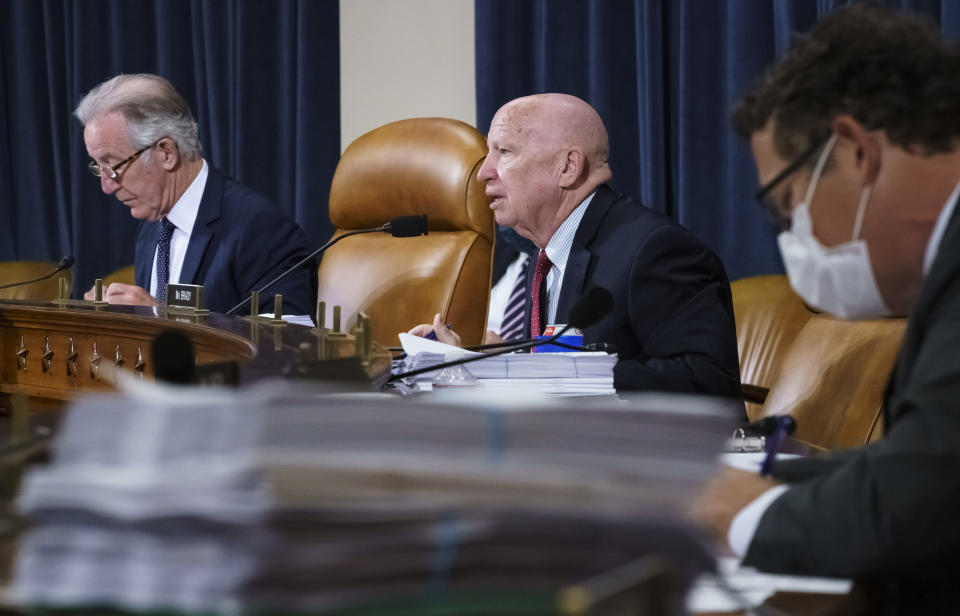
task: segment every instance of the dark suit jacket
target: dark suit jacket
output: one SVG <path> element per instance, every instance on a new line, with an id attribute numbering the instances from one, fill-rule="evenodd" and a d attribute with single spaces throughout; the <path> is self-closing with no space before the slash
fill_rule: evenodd
<path id="1" fill-rule="evenodd" d="M 600 286 L 610 291 L 615 301 L 612 311 L 584 332 L 584 343 L 603 342 L 613 343 L 620 357 L 613 373 L 617 390 L 655 390 L 733 396 L 739 395 L 739 362 L 730 287 L 722 264 L 715 254 L 677 223 L 604 186 L 599 187 L 576 232 L 562 282 L 556 322 L 565 324 L 572 305 L 589 287 Z M 532 301 L 528 296 L 527 313 L 529 318 Z"/>
<path id="2" fill-rule="evenodd" d="M 225 176 L 212 166 L 208 166 L 209 173 L 186 253 L 180 277 L 181 284 L 203 284 L 207 308 L 215 312 L 225 312 L 278 274 L 310 253 L 308 241 L 300 227 L 277 207 L 250 189 Z M 314 314 L 316 286 L 315 267 L 304 266 L 261 296 L 261 304 L 266 311 L 273 311 L 273 293 L 282 293 L 285 314 Z M 137 285 L 149 290 L 156 247 L 159 237 L 159 222 L 146 222 L 140 226 L 136 242 L 135 265 Z"/>
<path id="3" fill-rule="evenodd" d="M 776 472 L 800 479 L 765 512 L 744 562 L 767 571 L 821 574 L 882 581 L 890 605 L 910 608 L 910 613 L 934 613 L 955 609 L 956 581 L 960 572 L 960 209 L 954 211 L 935 260 L 909 322 L 902 347 L 888 385 L 884 402 L 885 438 L 860 449 L 829 456 L 818 464 L 778 463 Z"/>

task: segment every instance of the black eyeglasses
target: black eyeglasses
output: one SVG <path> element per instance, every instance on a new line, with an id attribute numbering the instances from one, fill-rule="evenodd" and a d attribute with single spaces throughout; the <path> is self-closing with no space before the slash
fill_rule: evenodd
<path id="1" fill-rule="evenodd" d="M 93 175 L 98 178 L 105 174 L 110 178 L 114 180 L 118 178 L 123 167 L 134 160 L 145 151 L 155 146 L 160 140 L 159 140 L 138 150 L 130 156 L 117 164 L 113 166 L 109 166 L 105 169 L 98 164 L 95 160 L 91 159 L 87 167 Z"/>
<path id="2" fill-rule="evenodd" d="M 830 138 L 829 134 L 823 138 L 816 140 L 793 161 L 765 185 L 756 192 L 755 197 L 760 204 L 778 226 L 785 229 L 789 228 L 791 219 L 790 204 L 781 204 L 768 199 L 771 192 L 787 178 L 804 165 Z"/>

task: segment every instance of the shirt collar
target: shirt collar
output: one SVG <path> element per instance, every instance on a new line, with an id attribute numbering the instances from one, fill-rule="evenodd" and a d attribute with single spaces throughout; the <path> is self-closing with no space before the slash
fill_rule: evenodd
<path id="1" fill-rule="evenodd" d="M 584 199 L 577 207 L 564 221 L 551 238 L 544 250 L 550 261 L 561 273 L 565 271 L 565 267 L 576 232 L 587 209 L 595 194 L 595 192 Z"/>
<path id="2" fill-rule="evenodd" d="M 923 264 L 923 272 L 924 276 L 928 275 L 939 250 L 940 244 L 949 222 L 952 217 L 958 198 L 960 198 L 960 182 L 959 182 L 948 199 L 937 219 L 926 248 Z"/>
<path id="3" fill-rule="evenodd" d="M 166 218 L 180 230 L 190 235 L 196 219 L 209 172 L 206 161 L 202 159 L 202 167 L 198 174 L 178 200 L 168 214 Z"/>

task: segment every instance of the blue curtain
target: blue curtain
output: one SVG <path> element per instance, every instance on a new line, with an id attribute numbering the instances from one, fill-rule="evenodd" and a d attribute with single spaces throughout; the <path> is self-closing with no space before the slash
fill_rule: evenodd
<path id="1" fill-rule="evenodd" d="M 808 30 L 820 16 L 845 2 L 835 0 L 497 0 L 476 0 L 476 51 L 478 128 L 485 133 L 496 110 L 509 99 L 533 93 L 565 92 L 588 100 L 601 113 L 610 134 L 614 187 L 677 219 L 721 255 L 731 279 L 783 271 L 775 241 L 776 229 L 753 202 L 757 178 L 748 147 L 732 134 L 728 119 L 735 101 L 789 43 L 792 32 Z M 914 0 L 888 3 L 925 14 L 941 26 L 948 38 L 960 39 L 960 3 L 953 0 Z"/>
<path id="2" fill-rule="evenodd" d="M 81 127 L 71 112 L 89 88 L 118 73 L 154 72 L 168 78 L 192 106 L 208 162 L 268 197 L 294 216 L 315 244 L 327 240 L 332 232 L 327 213 L 329 186 L 339 155 L 339 6 L 337 0 L 134 0 L 5 0 L 0 3 L 0 260 L 55 260 L 68 254 L 76 256 L 75 295 L 84 291 L 96 277 L 133 262 L 133 243 L 138 222 L 113 198 L 100 193 L 99 182 L 89 174 Z"/>

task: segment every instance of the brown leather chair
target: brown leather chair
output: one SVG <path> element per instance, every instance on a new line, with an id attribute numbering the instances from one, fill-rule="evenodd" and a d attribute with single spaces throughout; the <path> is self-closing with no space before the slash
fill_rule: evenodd
<path id="1" fill-rule="evenodd" d="M 66 270 L 44 280 L 29 284 L 0 290 L 0 299 L 19 299 L 45 301 L 59 299 L 59 282 L 61 278 L 67 280 L 67 293 L 68 297 L 72 287 L 72 270 Z M 49 274 L 57 268 L 58 262 L 38 261 L 18 261 L 14 262 L 0 262 L 0 285 L 35 279 Z"/>
<path id="2" fill-rule="evenodd" d="M 135 285 L 135 265 L 130 265 L 118 269 L 112 272 L 103 278 L 103 288 L 106 289 L 110 284 L 115 282 L 132 285 Z"/>
<path id="3" fill-rule="evenodd" d="M 327 302 L 327 326 L 331 325 L 331 305 L 342 306 L 343 327 L 350 328 L 361 310 L 372 318 L 373 340 L 390 347 L 398 344 L 397 334 L 417 324 L 432 322 L 435 313 L 441 312 L 468 345 L 482 342 L 489 296 L 495 226 L 483 185 L 475 176 L 487 152 L 485 138 L 471 126 L 448 118 L 421 118 L 393 122 L 359 137 L 344 151 L 331 184 L 329 211 L 337 235 L 351 230 L 374 227 L 401 215 L 428 214 L 429 235 L 411 238 L 394 238 L 387 234 L 358 235 L 344 240 L 326 252 L 318 269 L 318 300 Z"/>
<path id="4" fill-rule="evenodd" d="M 849 321 L 811 311 L 791 289 L 785 276 L 767 276 L 737 281 L 732 284 L 743 383 L 768 389 L 763 404 L 748 404 L 748 414 L 752 420 L 767 416 L 790 413 L 797 419 L 799 439 L 827 449 L 858 446 L 879 437 L 882 395 L 905 331 L 906 319 L 882 319 L 863 321 Z"/>
<path id="5" fill-rule="evenodd" d="M 755 419 L 762 416 L 761 404 L 750 400 L 762 400 L 779 376 L 782 358 L 802 328 L 814 314 L 803 303 L 790 286 L 785 275 L 771 275 L 747 278 L 731 282 L 731 288 L 735 315 L 740 363 L 741 382 L 748 393 L 755 389 L 753 397 L 747 397 L 747 415 Z"/>

